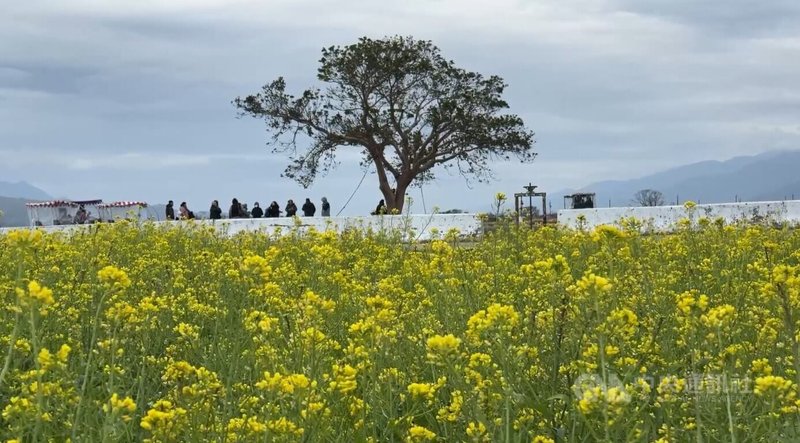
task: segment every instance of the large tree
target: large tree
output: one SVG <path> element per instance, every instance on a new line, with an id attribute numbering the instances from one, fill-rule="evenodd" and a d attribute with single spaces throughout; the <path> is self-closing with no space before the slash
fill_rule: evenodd
<path id="1" fill-rule="evenodd" d="M 463 177 L 486 181 L 492 177 L 490 166 L 493 161 L 515 158 L 527 163 L 535 158 L 533 132 L 526 129 L 520 117 L 502 112 L 509 107 L 502 97 L 506 83 L 498 76 L 486 76 L 459 68 L 442 56 L 439 49 L 430 42 L 396 36 L 377 40 L 363 38 L 350 46 L 334 46 L 323 49 L 317 76 L 324 86 L 307 89 L 298 96 L 288 95 L 283 77 L 264 86 L 259 93 L 233 100 L 240 114 L 265 119 L 276 152 L 289 152 L 291 162 L 283 174 L 306 187 L 337 164 L 335 152 L 340 148 L 357 148 L 363 156 L 362 167 L 375 167 L 381 192 L 389 209 L 402 210 L 408 186 L 433 178 L 438 166 L 458 171 Z"/>

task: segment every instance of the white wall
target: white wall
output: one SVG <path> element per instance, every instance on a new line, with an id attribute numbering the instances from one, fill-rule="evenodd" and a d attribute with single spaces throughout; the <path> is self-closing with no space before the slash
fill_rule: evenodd
<path id="1" fill-rule="evenodd" d="M 564 227 L 575 228 L 579 227 L 578 216 L 583 215 L 585 219 L 584 226 L 590 229 L 603 224 L 618 224 L 620 219 L 633 217 L 645 223 L 646 227 L 660 231 L 673 230 L 680 219 L 688 218 L 694 221 L 701 217 L 713 219 L 721 217 L 728 222 L 764 220 L 800 224 L 800 200 L 792 201 L 752 202 L 698 205 L 689 210 L 681 206 L 601 208 L 558 211 L 558 223 Z M 417 239 L 428 240 L 436 230 L 442 235 L 452 228 L 458 229 L 462 236 L 482 233 L 482 225 L 476 214 L 445 214 L 427 215 L 417 215 L 342 217 L 301 217 L 297 219 L 298 229 L 302 231 L 313 227 L 318 231 L 331 230 L 340 231 L 349 228 L 371 229 L 375 231 L 383 231 L 408 227 L 412 229 Z M 244 231 L 259 231 L 272 234 L 279 229 L 284 233 L 290 232 L 296 223 L 293 218 L 279 218 L 204 220 L 197 220 L 192 223 L 215 226 L 221 231 L 231 235 Z M 84 229 L 92 225 L 70 225 L 66 226 L 47 226 L 40 229 L 50 232 Z M 183 222 L 160 221 L 155 224 L 171 223 L 176 225 Z M 20 228 L 0 228 L 0 234 L 7 231 Z"/>
<path id="2" fill-rule="evenodd" d="M 301 217 L 296 220 L 292 218 L 227 219 L 221 220 L 197 220 L 190 223 L 215 226 L 220 231 L 231 235 L 244 231 L 258 231 L 272 234 L 279 229 L 282 233 L 286 233 L 296 226 L 302 231 L 312 227 L 319 231 L 332 230 L 339 232 L 348 228 L 371 229 L 375 231 L 410 228 L 414 233 L 414 239 L 427 240 L 432 237 L 433 232 L 437 231 L 442 235 L 452 228 L 458 229 L 462 235 L 471 235 L 480 233 L 482 224 L 475 214 L 437 214 L 435 215 L 414 215 L 346 217 Z M 69 226 L 48 226 L 40 228 L 48 232 L 62 231 L 69 232 L 78 229 L 86 229 L 92 225 L 71 225 Z M 154 224 L 179 224 L 188 222 L 174 221 L 161 221 Z M 16 228 L 0 228 L 1 233 Z"/>
<path id="3" fill-rule="evenodd" d="M 585 227 L 592 228 L 600 225 L 609 224 L 617 225 L 620 219 L 633 217 L 646 223 L 653 229 L 660 231 L 668 231 L 674 229 L 681 218 L 688 218 L 695 221 L 702 216 L 713 220 L 721 216 L 726 222 L 767 220 L 777 222 L 800 223 L 800 200 L 791 201 L 749 202 L 698 205 L 691 209 L 687 209 L 683 206 L 637 207 L 621 207 L 586 209 L 570 209 L 558 211 L 558 221 L 561 225 L 573 228 L 578 228 L 578 216 L 582 215 L 585 219 Z"/>

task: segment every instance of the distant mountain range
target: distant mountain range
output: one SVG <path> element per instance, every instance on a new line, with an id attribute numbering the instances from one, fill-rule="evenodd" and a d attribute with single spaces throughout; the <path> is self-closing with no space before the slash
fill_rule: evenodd
<path id="1" fill-rule="evenodd" d="M 3 214 L 0 218 L 0 227 L 19 226 L 27 226 L 29 222 L 25 203 L 38 200 L 49 200 L 53 198 L 42 190 L 25 182 L 19 182 L 13 183 L 0 181 L 0 210 Z"/>
<path id="2" fill-rule="evenodd" d="M 795 198 L 800 199 L 800 151 L 773 151 L 757 155 L 737 157 L 724 161 L 706 161 L 685 165 L 635 179 L 605 181 L 597 182 L 576 190 L 564 190 L 554 194 L 559 200 L 563 195 L 575 192 L 596 192 L 597 206 L 631 206 L 634 194 L 641 189 L 651 189 L 659 191 L 663 194 L 667 204 L 681 204 L 685 201 L 690 200 L 701 203 L 716 203 L 742 201 L 782 200 Z"/>
<path id="3" fill-rule="evenodd" d="M 0 210 L 3 214 L 0 218 L 0 227 L 23 226 L 27 226 L 29 221 L 25 204 L 30 201 L 29 199 L 1 197 L 0 195 Z"/>
<path id="4" fill-rule="evenodd" d="M 746 201 L 800 199 L 800 150 L 792 151 L 774 151 L 752 156 L 737 157 L 723 161 L 706 161 L 685 165 L 635 179 L 597 182 L 576 190 L 564 190 L 554 193 L 548 192 L 554 208 L 561 208 L 561 196 L 575 192 L 596 192 L 597 207 L 616 206 L 631 206 L 634 194 L 641 189 L 655 189 L 663 194 L 667 204 L 682 203 L 687 200 L 705 203 L 731 202 L 737 200 Z M 53 199 L 46 192 L 25 182 L 10 183 L 0 181 L 0 209 L 4 214 L 0 219 L 0 226 L 24 226 L 28 224 L 27 212 L 24 204 L 29 201 Z M 150 209 L 151 213 L 163 219 L 164 205 L 153 205 Z"/>
<path id="5" fill-rule="evenodd" d="M 52 197 L 42 190 L 26 182 L 22 181 L 14 183 L 0 181 L 0 196 L 14 198 L 21 198 L 33 200 L 50 200 Z"/>

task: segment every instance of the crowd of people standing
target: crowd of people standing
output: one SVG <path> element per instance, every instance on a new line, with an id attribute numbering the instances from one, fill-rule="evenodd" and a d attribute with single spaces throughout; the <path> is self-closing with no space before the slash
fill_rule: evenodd
<path id="1" fill-rule="evenodd" d="M 174 207 L 174 203 L 171 199 L 166 206 L 166 219 L 169 220 L 183 219 L 184 220 L 190 219 L 194 219 L 195 215 L 193 211 L 189 210 L 186 202 L 182 202 L 179 207 L 178 215 L 176 218 Z"/>
<path id="2" fill-rule="evenodd" d="M 290 217 L 297 216 L 298 208 L 292 199 L 289 199 L 283 210 L 275 200 L 265 209 L 261 208 L 259 202 L 255 202 L 252 209 L 248 209 L 247 204 L 239 202 L 237 198 L 233 198 L 226 217 L 230 219 L 239 218 L 274 218 L 283 216 Z M 185 201 L 180 204 L 178 216 L 176 217 L 173 200 L 170 200 L 166 207 L 166 220 L 187 219 L 195 219 L 195 213 L 189 210 Z M 301 208 L 302 215 L 306 217 L 314 217 L 317 212 L 317 206 L 307 197 Z M 219 204 L 218 200 L 214 200 L 209 210 L 209 219 L 223 219 L 223 212 L 222 208 Z M 331 206 L 326 197 L 321 198 L 321 208 L 320 215 L 328 218 L 331 214 Z"/>

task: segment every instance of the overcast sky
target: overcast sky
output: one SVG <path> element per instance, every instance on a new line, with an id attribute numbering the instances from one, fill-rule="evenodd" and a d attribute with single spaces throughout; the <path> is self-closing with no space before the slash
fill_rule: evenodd
<path id="1" fill-rule="evenodd" d="M 420 1 L 240 0 L 29 0 L 4 2 L 0 10 L 0 181 L 28 180 L 56 197 L 188 201 L 191 208 L 204 211 L 212 199 L 228 202 L 235 196 L 246 202 L 329 197 L 335 214 L 362 178 L 355 156 L 341 156 L 342 166 L 307 189 L 279 176 L 288 159 L 269 153 L 263 121 L 237 118 L 231 99 L 254 92 L 277 76 L 285 76 L 291 93 L 315 84 L 316 68 L 322 46 L 353 43 L 360 36 L 408 35 L 433 40 L 446 56 L 464 68 L 503 77 L 509 84 L 505 95 L 511 107 L 536 133 L 538 158 L 532 165 L 496 164 L 497 182 L 467 185 L 459 176 L 446 176 L 423 189 L 426 207 L 487 210 L 495 191 L 515 192 L 530 180 L 548 192 L 581 187 L 598 180 L 636 177 L 684 163 L 760 153 L 771 149 L 800 149 L 800 0 L 568 0 L 518 1 L 428 0 Z M 369 175 L 344 213 L 355 214 L 369 212 L 380 198 L 375 175 Z M 420 190 L 411 190 L 416 210 L 423 210 Z M 562 207 L 558 197 L 552 208 Z"/>

